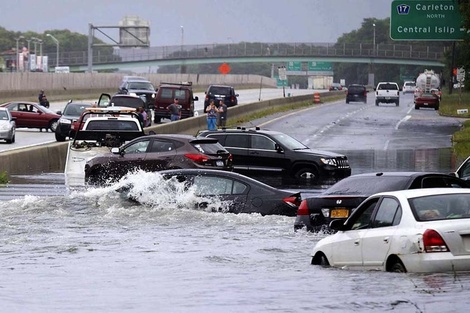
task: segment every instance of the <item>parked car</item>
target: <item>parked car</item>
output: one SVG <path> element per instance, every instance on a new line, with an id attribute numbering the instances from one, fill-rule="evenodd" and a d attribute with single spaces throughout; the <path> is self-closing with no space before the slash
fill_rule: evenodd
<path id="1" fill-rule="evenodd" d="M 1 104 L 0 107 L 6 107 L 10 112 L 12 116 L 16 118 L 16 128 L 37 128 L 41 130 L 45 128 L 46 132 L 49 128 L 54 133 L 56 129 L 61 116 L 53 111 L 38 104 L 33 102 L 21 101 L 14 101 Z"/>
<path id="2" fill-rule="evenodd" d="M 402 92 L 403 94 L 410 93 L 414 93 L 416 89 L 416 82 L 412 81 L 404 81 L 403 87 L 402 88 Z"/>
<path id="3" fill-rule="evenodd" d="M 439 110 L 440 104 L 440 99 L 437 93 L 435 92 L 419 92 L 414 98 L 414 105 L 416 110 L 418 110 L 421 108 L 431 108 L 435 110 Z"/>
<path id="4" fill-rule="evenodd" d="M 15 124 L 16 119 L 17 118 L 13 117 L 7 108 L 0 107 L 0 139 L 5 140 L 7 144 L 8 143 L 14 143 L 15 141 L 16 127 L 16 122 Z"/>
<path id="5" fill-rule="evenodd" d="M 367 90 L 365 86 L 364 85 L 356 84 L 352 84 L 348 86 L 346 93 L 346 103 L 353 102 L 360 102 L 367 103 Z"/>
<path id="6" fill-rule="evenodd" d="M 55 136 L 56 140 L 60 142 L 64 141 L 68 138 L 72 139 L 76 133 L 73 131 L 71 131 L 71 127 L 72 123 L 76 122 L 79 118 L 86 108 L 93 106 L 91 103 L 86 103 L 69 101 L 66 105 L 64 109 L 58 122 L 57 127 L 55 131 Z"/>
<path id="7" fill-rule="evenodd" d="M 426 172 L 380 172 L 378 173 L 368 173 L 352 175 L 338 182 L 322 193 L 315 196 L 304 199 L 299 207 L 294 225 L 294 230 L 305 229 L 312 232 L 323 231 L 329 232 L 328 224 L 335 219 L 347 219 L 358 205 L 369 196 L 375 193 L 398 190 L 441 187 L 464 188 L 470 188 L 470 183 L 456 177 L 442 173 Z"/>
<path id="8" fill-rule="evenodd" d="M 165 180 L 173 180 L 178 184 L 184 184 L 184 189 L 194 188 L 193 193 L 198 198 L 193 200 L 196 208 L 208 210 L 216 212 L 233 213 L 258 213 L 262 215 L 277 215 L 294 216 L 300 201 L 300 192 L 293 192 L 277 189 L 258 181 L 243 175 L 229 171 L 225 171 L 208 169 L 193 168 L 191 169 L 182 169 L 164 170 L 154 174 L 158 175 L 162 175 Z M 131 185 L 127 185 L 118 189 L 132 200 L 139 202 L 139 197 L 133 196 L 141 192 L 135 191 Z M 155 180 L 157 184 L 161 184 L 161 180 Z M 145 188 L 152 188 L 148 186 Z"/>
<path id="9" fill-rule="evenodd" d="M 192 82 L 178 83 L 166 83 L 162 82 L 159 86 L 156 96 L 154 116 L 154 123 L 160 123 L 162 118 L 171 119 L 171 113 L 167 108 L 170 104 L 174 103 L 174 99 L 178 98 L 179 101 L 178 104 L 181 105 L 181 119 L 182 119 L 194 116 L 194 101 L 198 101 L 200 99 L 196 96 L 194 96 L 192 86 Z"/>
<path id="10" fill-rule="evenodd" d="M 250 129 L 241 127 L 236 129 L 224 129 L 212 131 L 207 130 L 199 133 L 200 136 L 216 138 L 233 156 L 234 171 L 274 185 L 271 181 L 278 178 L 286 182 L 286 184 L 292 183 L 299 184 L 316 184 L 320 182 L 335 181 L 351 175 L 351 170 L 347 156 L 338 153 L 316 150 L 312 149 L 290 136 L 281 132 L 258 129 L 260 128 Z"/>
<path id="11" fill-rule="evenodd" d="M 381 103 L 395 103 L 396 106 L 400 106 L 399 105 L 400 94 L 399 96 L 400 89 L 397 83 L 393 82 L 379 82 L 376 87 L 377 88 L 374 88 L 376 96 L 375 101 L 376 106 L 378 106 L 380 102 Z"/>
<path id="12" fill-rule="evenodd" d="M 347 220 L 335 220 L 331 222 L 330 226 L 336 233 L 320 240 L 313 249 L 311 264 L 356 269 L 379 270 L 393 272 L 409 272 L 422 273 L 449 272 L 453 273 L 470 270 L 470 252 L 468 248 L 470 217 L 470 189 L 440 188 L 405 190 L 375 194 L 364 201 Z"/>
<path id="13" fill-rule="evenodd" d="M 172 134 L 160 134 L 158 135 L 150 135 L 137 138 L 118 148 L 112 148 L 110 153 L 97 156 L 88 161 L 85 166 L 85 181 L 89 184 L 93 184 L 104 185 L 118 180 L 131 170 L 140 169 L 147 171 L 158 171 L 167 169 L 190 168 L 232 170 L 232 155 L 214 138 L 198 138 L 190 135 Z"/>
<path id="14" fill-rule="evenodd" d="M 134 94 L 116 94 L 112 96 L 106 93 L 102 93 L 99 98 L 98 107 L 127 107 L 136 109 L 140 107 L 144 108 L 144 109 L 147 114 L 147 119 L 144 124 L 146 127 L 151 125 L 152 117 L 152 109 L 154 109 L 154 105 L 149 106 L 142 97 Z"/>
<path id="15" fill-rule="evenodd" d="M 235 92 L 234 86 L 220 85 L 210 85 L 205 92 L 204 109 L 204 113 L 211 100 L 214 100 L 215 105 L 218 107 L 220 100 L 223 100 L 227 107 L 232 107 L 238 105 L 238 100 L 239 94 Z"/>
<path id="16" fill-rule="evenodd" d="M 146 109 L 153 109 L 155 104 L 156 93 L 156 89 L 150 81 L 144 77 L 138 76 L 124 76 L 119 86 L 118 94 L 132 95 L 140 97 L 144 101 L 146 105 Z"/>
<path id="17" fill-rule="evenodd" d="M 343 86 L 339 83 L 332 83 L 329 87 L 329 91 L 336 91 L 343 90 Z"/>

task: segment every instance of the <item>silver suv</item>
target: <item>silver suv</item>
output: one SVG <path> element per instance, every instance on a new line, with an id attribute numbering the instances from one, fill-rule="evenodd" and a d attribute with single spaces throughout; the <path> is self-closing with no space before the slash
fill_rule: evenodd
<path id="1" fill-rule="evenodd" d="M 374 88 L 376 97 L 375 102 L 376 106 L 378 106 L 380 102 L 381 103 L 395 103 L 396 106 L 399 106 L 399 99 L 400 89 L 397 83 L 393 82 L 379 82 L 376 88 Z"/>

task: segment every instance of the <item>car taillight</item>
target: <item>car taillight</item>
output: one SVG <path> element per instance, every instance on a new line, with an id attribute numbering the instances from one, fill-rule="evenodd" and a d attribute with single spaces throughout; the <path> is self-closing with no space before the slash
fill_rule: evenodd
<path id="1" fill-rule="evenodd" d="M 231 100 L 229 101 L 234 102 L 235 102 L 236 98 L 233 96 L 231 96 Z"/>
<path id="2" fill-rule="evenodd" d="M 445 242 L 438 232 L 434 230 L 430 229 L 428 229 L 424 232 L 423 237 L 423 243 L 425 251 L 425 252 L 429 253 L 436 252 L 449 252 L 449 250 Z"/>
<path id="3" fill-rule="evenodd" d="M 367 90 L 364 90 L 363 95 L 366 96 L 367 94 Z"/>
<path id="4" fill-rule="evenodd" d="M 295 207 L 299 206 L 301 202 L 300 197 L 299 195 L 294 195 L 287 197 L 283 199 L 284 202 L 289 205 L 293 207 L 295 206 Z"/>
<path id="5" fill-rule="evenodd" d="M 206 163 L 209 159 L 209 157 L 203 154 L 185 154 L 185 158 L 186 157 L 193 161 L 197 163 L 202 163 L 200 164 Z"/>
<path id="6" fill-rule="evenodd" d="M 299 207 L 297 211 L 297 215 L 309 215 L 309 211 L 307 202 L 306 200 L 302 200 Z"/>

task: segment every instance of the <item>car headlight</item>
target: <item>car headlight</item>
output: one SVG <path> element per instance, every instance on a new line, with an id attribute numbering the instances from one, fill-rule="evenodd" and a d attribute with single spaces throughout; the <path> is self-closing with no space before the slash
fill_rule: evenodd
<path id="1" fill-rule="evenodd" d="M 336 159 L 332 158 L 321 158 L 321 161 L 326 165 L 337 166 L 337 164 Z"/>
<path id="2" fill-rule="evenodd" d="M 0 125 L 0 130 L 4 130 L 4 131 L 8 130 L 12 128 L 12 125 L 4 123 L 3 123 L 1 124 Z"/>
<path id="3" fill-rule="evenodd" d="M 59 123 L 64 124 L 71 124 L 72 121 L 68 119 L 64 118 L 60 118 L 59 121 Z"/>
<path id="4" fill-rule="evenodd" d="M 157 96 L 155 94 L 152 94 L 151 98 L 153 99 Z"/>

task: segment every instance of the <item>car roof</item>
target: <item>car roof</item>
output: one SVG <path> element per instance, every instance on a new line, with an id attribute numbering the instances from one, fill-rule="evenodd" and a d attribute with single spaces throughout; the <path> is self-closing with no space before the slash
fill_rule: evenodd
<path id="1" fill-rule="evenodd" d="M 395 191 L 381 192 L 374 195 L 388 195 L 397 197 L 401 195 L 407 198 L 410 198 L 426 196 L 442 194 L 463 194 L 461 193 L 470 194 L 470 188 L 423 188 L 421 189 L 409 189 L 403 190 Z"/>
<path id="2" fill-rule="evenodd" d="M 147 137 L 154 138 L 167 138 L 182 139 L 190 141 L 197 140 L 207 141 L 208 140 L 212 142 L 218 142 L 216 138 L 199 137 L 191 135 L 183 134 L 156 134 L 152 135 L 148 135 Z"/>
<path id="3" fill-rule="evenodd" d="M 213 131 L 205 130 L 200 132 L 200 134 L 219 133 L 219 134 L 228 133 L 251 133 L 270 134 L 270 135 L 283 134 L 284 136 L 284 133 L 278 131 L 274 131 L 265 129 L 260 129 L 257 127 L 253 128 L 243 127 L 236 127 L 238 128 L 233 128 L 229 129 L 225 128 L 219 129 Z"/>

